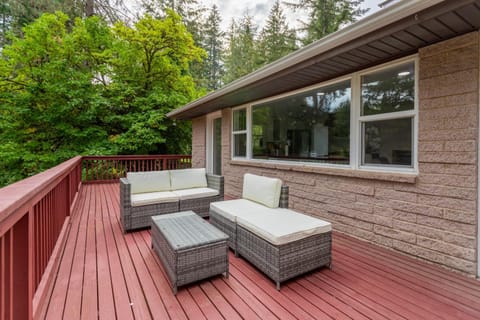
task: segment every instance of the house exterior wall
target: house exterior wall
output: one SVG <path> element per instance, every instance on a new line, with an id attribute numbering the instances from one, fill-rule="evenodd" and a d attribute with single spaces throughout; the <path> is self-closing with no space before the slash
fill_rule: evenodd
<path id="1" fill-rule="evenodd" d="M 290 187 L 290 208 L 330 221 L 336 231 L 348 234 L 472 276 L 477 273 L 477 197 L 479 89 L 479 35 L 477 31 L 469 34 L 421 49 L 419 55 L 418 97 L 419 101 L 418 153 L 419 171 L 417 177 L 405 177 L 400 174 L 368 173 L 351 170 L 344 170 L 231 160 L 231 109 L 222 110 L 222 140 L 223 169 L 226 196 L 241 197 L 243 176 L 246 172 L 280 178 Z M 205 156 L 200 153 L 200 142 L 205 140 L 200 126 L 206 122 L 202 118 L 194 120 L 194 164 L 205 163 Z"/>
<path id="2" fill-rule="evenodd" d="M 206 147 L 206 125 L 207 127 L 206 116 L 198 118 L 192 120 L 192 167 L 197 168 L 206 168 L 206 151 L 205 153 Z"/>

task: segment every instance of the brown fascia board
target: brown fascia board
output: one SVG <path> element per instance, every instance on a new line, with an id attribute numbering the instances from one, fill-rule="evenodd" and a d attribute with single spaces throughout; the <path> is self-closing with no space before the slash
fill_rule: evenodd
<path id="1" fill-rule="evenodd" d="M 389 6 L 361 20 L 323 38 L 280 59 L 232 82 L 222 88 L 204 96 L 168 113 L 167 116 L 174 119 L 189 119 L 210 112 L 211 110 L 202 111 L 202 106 L 259 82 L 269 81 L 272 77 L 276 78 L 290 71 L 297 66 L 317 63 L 336 54 L 335 49 L 342 47 L 351 49 L 359 45 L 358 40 L 363 44 L 402 29 L 411 24 L 417 23 L 419 19 L 427 19 L 429 15 L 418 17 L 419 12 L 427 12 L 430 8 L 443 3 L 451 6 L 458 7 L 475 1 L 471 0 L 460 0 L 456 1 L 442 0 L 403 0 Z M 406 23 L 398 23 L 403 21 Z"/>

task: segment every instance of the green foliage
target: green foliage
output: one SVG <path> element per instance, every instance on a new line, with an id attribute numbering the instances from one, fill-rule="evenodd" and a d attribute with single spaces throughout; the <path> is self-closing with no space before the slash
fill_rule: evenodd
<path id="1" fill-rule="evenodd" d="M 207 57 L 204 64 L 204 74 L 203 76 L 206 80 L 206 87 L 208 91 L 220 88 L 225 70 L 223 66 L 223 42 L 224 32 L 220 30 L 221 17 L 217 6 L 213 5 L 208 16 L 204 34 L 204 38 L 202 42 L 202 46 L 207 52 Z"/>
<path id="2" fill-rule="evenodd" d="M 338 30 L 343 26 L 354 22 L 361 16 L 369 10 L 367 9 L 362 9 L 359 7 L 365 0 L 299 0 L 296 2 L 287 4 L 296 9 L 308 10 L 309 21 L 304 23 L 303 31 L 306 31 L 306 37 L 302 40 L 305 45 L 310 43 Z"/>
<path id="3" fill-rule="evenodd" d="M 190 123 L 177 124 L 166 118 L 167 112 L 199 96 L 188 68 L 193 61 L 200 60 L 205 52 L 194 46 L 193 41 L 178 15 L 170 11 L 164 19 L 154 19 L 146 15 L 131 28 L 120 22 L 111 28 L 101 18 L 93 17 L 71 21 L 64 13 L 45 14 L 23 29 L 23 37 L 12 37 L 12 43 L 4 47 L 0 55 L 0 167 L 0 186 L 46 169 L 78 154 L 109 154 L 126 153 L 137 154 L 190 152 Z"/>
<path id="4" fill-rule="evenodd" d="M 261 32 L 258 43 L 258 65 L 264 65 L 273 62 L 290 53 L 296 49 L 296 35 L 295 31 L 289 28 L 285 16 L 278 0 L 274 4 L 267 19 L 266 25 Z"/>
<path id="5" fill-rule="evenodd" d="M 229 32 L 228 47 L 227 53 L 225 59 L 225 64 L 226 74 L 223 82 L 228 83 L 256 70 L 258 68 L 256 56 L 257 52 L 256 48 L 255 33 L 256 28 L 253 22 L 253 19 L 247 12 L 238 26 L 234 19 L 232 21 Z"/>
<path id="6" fill-rule="evenodd" d="M 189 136 L 184 134 L 184 126 L 173 127 L 173 122 L 165 116 L 168 112 L 181 105 L 185 104 L 194 98 L 198 97 L 193 80 L 189 73 L 189 66 L 191 62 L 199 60 L 204 56 L 204 51 L 196 47 L 191 36 L 181 22 L 181 18 L 171 10 L 167 10 L 167 15 L 163 20 L 155 19 L 147 15 L 131 28 L 120 22 L 115 25 L 113 30 L 116 36 L 111 63 L 113 85 L 109 86 L 109 95 L 115 98 L 120 108 L 113 108 L 114 117 L 110 117 L 109 122 L 116 130 L 116 134 L 112 139 L 122 153 L 148 154 L 160 151 L 174 153 L 182 151 L 190 143 Z M 169 140 L 178 140 L 180 136 L 185 138 L 172 145 Z"/>

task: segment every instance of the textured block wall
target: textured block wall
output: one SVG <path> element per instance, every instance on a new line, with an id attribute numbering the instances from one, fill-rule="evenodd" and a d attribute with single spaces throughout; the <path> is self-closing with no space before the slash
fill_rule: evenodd
<path id="1" fill-rule="evenodd" d="M 318 168 L 268 164 L 247 164 L 237 161 L 231 161 L 231 110 L 223 110 L 223 134 L 222 138 L 223 172 L 225 179 L 225 193 L 230 196 L 241 197 L 243 174 L 247 172 L 280 178 L 290 186 L 290 202 L 291 208 L 331 221 L 336 230 L 472 276 L 476 275 L 477 185 L 477 164 L 479 91 L 479 34 L 475 32 L 419 50 L 419 120 L 418 141 L 419 175 L 412 178 L 397 175 L 357 172 L 351 170 Z M 194 155 L 195 163 L 205 161 L 199 151 Z M 193 123 L 204 123 L 200 118 Z"/>
<path id="2" fill-rule="evenodd" d="M 196 168 L 202 168 L 206 167 L 206 117 L 201 117 L 192 120 L 192 166 Z"/>

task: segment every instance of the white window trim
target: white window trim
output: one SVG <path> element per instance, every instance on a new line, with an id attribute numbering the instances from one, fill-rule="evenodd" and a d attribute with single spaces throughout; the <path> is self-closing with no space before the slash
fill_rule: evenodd
<path id="1" fill-rule="evenodd" d="M 354 169 L 365 171 L 386 172 L 395 172 L 418 173 L 418 149 L 417 145 L 418 137 L 418 69 L 419 62 L 418 55 L 413 55 L 364 70 L 360 71 L 354 76 L 357 82 L 355 86 L 357 90 L 357 96 L 352 98 L 358 104 L 356 110 L 358 119 L 355 134 L 357 135 L 356 156 L 356 165 Z M 409 62 L 414 62 L 415 74 L 414 101 L 414 109 L 410 110 L 373 115 L 361 116 L 361 76 L 372 73 L 388 69 Z M 408 166 L 377 165 L 369 164 L 362 165 L 363 149 L 363 135 L 362 124 L 366 122 L 399 119 L 404 118 L 413 118 L 412 151 L 412 167 Z"/>
<path id="2" fill-rule="evenodd" d="M 251 109 L 252 108 L 247 105 L 243 105 L 241 106 L 235 107 L 231 109 L 231 117 L 230 121 L 231 125 L 231 158 L 234 160 L 243 160 L 250 159 L 249 154 L 250 145 L 249 142 L 251 129 L 249 129 L 249 126 L 251 126 L 251 122 L 249 119 L 249 109 Z M 246 153 L 246 157 L 243 157 L 235 156 L 235 135 L 239 135 L 242 134 L 246 134 L 247 138 L 246 149 L 247 147 Z M 240 110 L 245 108 L 246 112 L 246 130 L 242 130 L 236 131 L 233 130 L 234 122 L 234 111 Z"/>
<path id="3" fill-rule="evenodd" d="M 206 153 L 205 157 L 206 161 L 206 169 L 208 173 L 212 173 L 213 171 L 213 153 L 214 125 L 214 120 L 222 117 L 222 115 L 221 111 L 216 111 L 218 112 L 211 113 L 207 115 L 206 120 Z"/>
<path id="4" fill-rule="evenodd" d="M 231 117 L 231 160 L 243 160 L 260 163 L 264 162 L 271 163 L 317 167 L 350 169 L 362 171 L 418 174 L 418 65 L 418 55 L 415 54 L 354 73 L 293 91 L 270 97 L 232 108 Z M 280 99 L 297 94 L 320 88 L 347 80 L 351 81 L 350 140 L 350 165 L 327 163 L 317 163 L 297 161 L 254 159 L 252 157 L 252 106 Z M 414 109 L 412 110 L 365 116 L 360 116 L 361 90 L 361 76 L 366 74 L 391 68 L 397 65 L 403 64 L 408 62 L 414 62 L 415 66 L 415 92 Z M 361 165 L 362 149 L 362 122 L 406 118 L 413 118 L 414 123 L 413 128 L 414 132 L 413 136 L 413 151 L 412 158 L 413 167 L 385 165 Z M 246 153 L 246 157 L 234 157 L 234 135 L 243 134 L 247 133 Z M 233 131 L 233 112 L 240 109 L 246 109 L 247 130 L 237 131 Z"/>

